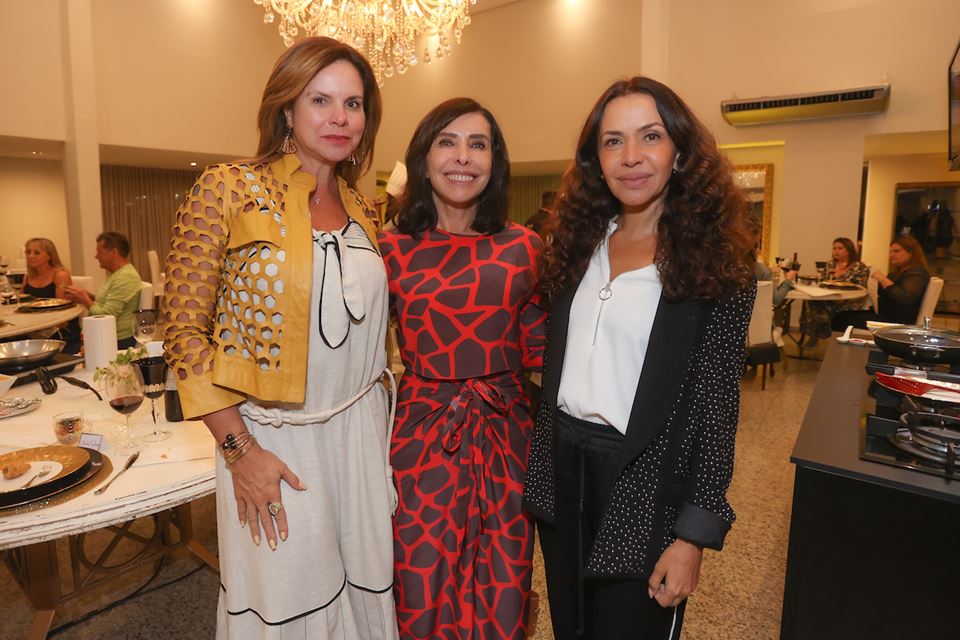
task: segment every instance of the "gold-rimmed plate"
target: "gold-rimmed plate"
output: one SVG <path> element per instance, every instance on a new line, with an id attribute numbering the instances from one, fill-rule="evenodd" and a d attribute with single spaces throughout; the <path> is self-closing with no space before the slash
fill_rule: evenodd
<path id="1" fill-rule="evenodd" d="M 86 450 L 90 454 L 89 462 L 85 465 L 72 477 L 62 482 L 56 487 L 49 487 L 42 495 L 13 503 L 0 502 L 0 515 L 6 515 L 23 512 L 63 503 L 85 493 L 104 480 L 111 474 L 112 466 L 108 457 L 95 450 Z"/>
<path id="2" fill-rule="evenodd" d="M 72 306 L 74 303 L 66 299 L 54 298 L 44 298 L 20 305 L 18 311 L 24 312 L 43 311 L 57 310 Z"/>
<path id="3" fill-rule="evenodd" d="M 14 483 L 13 487 L 0 493 L 0 509 L 45 497 L 74 484 L 75 480 L 86 472 L 90 464 L 91 450 L 74 446 L 51 445 L 14 451 L 0 455 L 0 467 L 12 463 L 29 463 L 32 469 L 27 473 L 36 473 L 37 463 L 42 467 L 44 463 L 59 464 L 59 471 L 37 481 L 31 486 L 25 488 L 21 485 L 31 478 L 26 474 L 16 479 L 20 484 Z"/>

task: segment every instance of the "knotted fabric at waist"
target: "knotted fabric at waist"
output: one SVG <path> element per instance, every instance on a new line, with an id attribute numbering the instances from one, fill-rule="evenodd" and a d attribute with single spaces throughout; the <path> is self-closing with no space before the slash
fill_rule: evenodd
<path id="1" fill-rule="evenodd" d="M 441 423 L 441 440 L 444 450 L 450 453 L 456 452 L 462 444 L 464 433 L 471 426 L 479 427 L 484 413 L 493 413 L 506 417 L 511 399 L 523 390 L 519 371 L 509 371 L 504 373 L 459 381 L 459 387 L 447 405 L 444 417 Z M 482 439 L 481 428 L 475 436 L 475 440 Z"/>
<path id="2" fill-rule="evenodd" d="M 267 407 L 259 405 L 249 400 L 241 404 L 239 408 L 241 414 L 253 421 L 265 426 L 272 426 L 278 428 L 285 425 L 294 426 L 303 426 L 327 422 L 334 416 L 349 408 L 378 384 L 385 374 L 388 378 L 390 387 L 391 401 L 389 420 L 389 431 L 392 432 L 396 406 L 396 384 L 394 376 L 390 369 L 386 368 L 383 372 L 365 385 L 354 395 L 332 408 L 313 413 L 296 412 L 274 407 Z"/>

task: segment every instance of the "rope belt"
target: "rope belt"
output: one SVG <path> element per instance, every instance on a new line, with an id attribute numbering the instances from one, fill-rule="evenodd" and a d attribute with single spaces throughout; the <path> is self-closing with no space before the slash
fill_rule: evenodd
<path id="1" fill-rule="evenodd" d="M 300 413 L 282 409 L 264 407 L 248 401 L 241 404 L 239 410 L 242 415 L 259 424 L 279 428 L 285 425 L 292 426 L 305 426 L 328 422 L 332 417 L 349 408 L 378 384 L 385 375 L 389 381 L 390 405 L 387 426 L 386 449 L 388 460 L 390 451 L 395 419 L 397 398 L 397 388 L 394 373 L 387 367 L 375 378 L 362 387 L 356 394 L 333 408 L 314 413 Z M 398 504 L 396 490 L 393 481 L 393 468 L 388 462 L 386 468 L 388 486 L 394 513 Z"/>

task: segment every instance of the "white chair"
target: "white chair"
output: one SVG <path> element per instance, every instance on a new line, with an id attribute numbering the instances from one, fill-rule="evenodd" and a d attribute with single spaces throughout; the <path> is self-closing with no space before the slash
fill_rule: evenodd
<path id="1" fill-rule="evenodd" d="M 157 251 L 150 249 L 147 253 L 151 282 L 155 292 L 161 292 L 163 289 L 164 273 L 160 270 L 159 257 Z"/>
<path id="2" fill-rule="evenodd" d="M 928 317 L 932 318 L 938 301 L 944 285 L 943 279 L 936 277 L 931 277 L 923 296 L 917 318 L 916 324 L 923 327 L 924 318 Z"/>
<path id="3" fill-rule="evenodd" d="M 140 298 L 139 309 L 155 309 L 154 288 L 150 282 L 141 282 L 142 286 L 140 292 Z"/>
<path id="4" fill-rule="evenodd" d="M 89 276 L 83 276 L 73 275 L 71 277 L 73 286 L 78 287 L 92 293 L 94 293 L 92 289 L 93 287 L 93 278 Z"/>
<path id="5" fill-rule="evenodd" d="M 761 367 L 761 389 L 765 391 L 765 385 L 768 366 L 770 370 L 771 379 L 775 374 L 773 364 L 780 361 L 780 350 L 774 341 L 772 333 L 773 307 L 772 301 L 773 285 L 771 281 L 758 281 L 757 286 L 757 292 L 747 336 L 746 359 L 748 365 Z"/>
<path id="6" fill-rule="evenodd" d="M 878 313 L 879 310 L 878 305 L 878 282 L 874 277 L 869 277 L 867 283 L 868 296 L 874 313 Z"/>

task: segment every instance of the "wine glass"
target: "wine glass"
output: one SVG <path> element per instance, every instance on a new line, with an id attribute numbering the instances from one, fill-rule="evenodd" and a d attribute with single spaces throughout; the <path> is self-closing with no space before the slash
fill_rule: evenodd
<path id="1" fill-rule="evenodd" d="M 153 309 L 139 309 L 133 312 L 133 336 L 142 346 L 146 347 L 147 343 L 155 340 L 157 329 L 157 312 Z"/>
<path id="2" fill-rule="evenodd" d="M 110 407 L 125 417 L 126 434 L 130 434 L 129 415 L 138 409 L 142 404 L 144 397 L 143 381 L 138 367 L 128 364 L 110 366 L 103 379 L 106 394 Z"/>
<path id="3" fill-rule="evenodd" d="M 160 430 L 157 421 L 155 406 L 155 400 L 164 394 L 166 386 L 166 364 L 163 357 L 156 356 L 135 360 L 133 364 L 138 368 L 144 384 L 144 395 L 151 399 L 151 413 L 154 425 L 154 431 L 142 439 L 147 442 L 158 442 L 166 439 L 173 435 L 171 431 Z"/>

